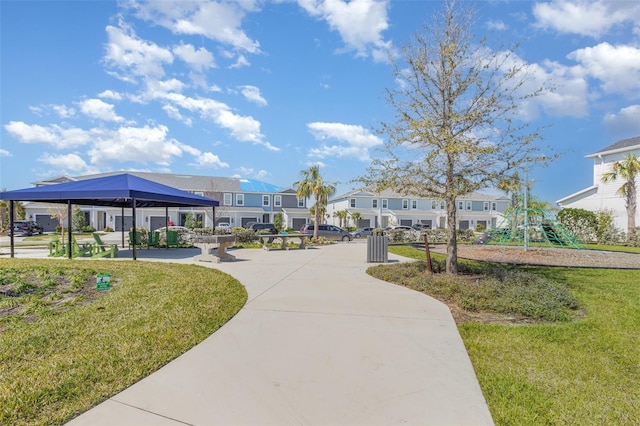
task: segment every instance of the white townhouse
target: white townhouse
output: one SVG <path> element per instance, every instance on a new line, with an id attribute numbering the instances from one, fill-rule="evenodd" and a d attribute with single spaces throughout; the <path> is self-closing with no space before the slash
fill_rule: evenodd
<path id="1" fill-rule="evenodd" d="M 607 183 L 602 183 L 602 177 L 604 173 L 612 171 L 613 163 L 624 160 L 626 156 L 630 154 L 640 157 L 640 136 L 622 140 L 595 153 L 584 156 L 593 159 L 593 184 L 588 187 L 556 201 L 560 208 L 577 208 L 595 212 L 603 210 L 610 210 L 613 214 L 615 227 L 627 232 L 627 213 L 624 198 L 617 193 L 618 189 L 623 185 L 624 181 L 620 179 Z M 636 224 L 640 224 L 640 208 L 636 213 Z M 640 188 L 640 181 L 637 177 L 636 184 Z"/>
<path id="2" fill-rule="evenodd" d="M 264 182 L 251 179 L 140 172 L 125 172 L 152 181 L 219 201 L 219 206 L 215 208 L 215 219 L 212 210 L 200 207 L 186 208 L 168 208 L 169 221 L 177 225 L 183 226 L 189 213 L 204 227 L 211 227 L 220 223 L 228 223 L 231 227 L 242 226 L 250 222 L 273 223 L 275 214 L 282 213 L 285 226 L 300 230 L 310 219 L 305 199 L 298 199 L 293 188 L 283 188 Z M 99 230 L 109 227 L 117 231 L 121 231 L 122 225 L 121 219 L 124 212 L 124 227 L 126 231 L 133 225 L 132 210 L 114 207 L 96 206 L 80 206 L 85 216 L 86 223 Z M 52 217 L 52 210 L 61 205 L 32 202 L 24 202 L 27 218 L 38 222 L 44 226 L 45 231 L 53 231 L 58 224 L 58 220 Z M 136 213 L 136 225 L 152 230 L 165 226 L 165 208 L 137 208 Z M 98 174 L 72 177 L 60 176 L 47 180 L 35 182 L 35 186 L 40 186 L 101 177 L 125 173 L 120 171 Z"/>
<path id="3" fill-rule="evenodd" d="M 409 226 L 420 223 L 428 226 L 433 229 L 446 227 L 446 207 L 444 201 L 436 199 L 404 196 L 391 190 L 386 190 L 379 193 L 375 193 L 364 189 L 358 189 L 329 200 L 327 206 L 327 214 L 334 225 L 338 225 L 338 219 L 333 216 L 336 211 L 347 210 L 350 217 L 354 213 L 359 212 L 361 220 L 356 224 L 351 218 L 348 223 L 353 226 L 366 227 L 383 227 L 400 225 Z M 510 199 L 506 196 L 472 193 L 457 199 L 457 213 L 458 229 L 475 229 L 480 224 L 486 229 L 501 225 L 503 213 L 510 205 Z"/>

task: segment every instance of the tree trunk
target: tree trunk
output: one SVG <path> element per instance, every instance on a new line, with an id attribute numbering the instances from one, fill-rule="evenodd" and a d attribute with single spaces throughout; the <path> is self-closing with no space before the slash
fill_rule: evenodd
<path id="1" fill-rule="evenodd" d="M 637 205 L 637 196 L 636 189 L 632 188 L 629 192 L 629 199 L 627 204 L 628 224 L 628 230 L 627 232 L 629 236 L 636 226 L 635 220 Z"/>
<path id="2" fill-rule="evenodd" d="M 458 274 L 457 238 L 456 232 L 457 230 L 457 223 L 456 212 L 457 208 L 455 202 L 456 201 L 454 197 L 447 197 L 445 200 L 447 208 L 447 235 L 448 239 L 447 243 L 446 272 L 452 274 Z"/>
<path id="3" fill-rule="evenodd" d="M 315 200 L 314 221 L 315 219 L 314 227 L 313 238 L 317 240 L 318 239 L 319 223 L 320 209 L 319 202 L 319 198 L 317 194 L 315 194 Z"/>

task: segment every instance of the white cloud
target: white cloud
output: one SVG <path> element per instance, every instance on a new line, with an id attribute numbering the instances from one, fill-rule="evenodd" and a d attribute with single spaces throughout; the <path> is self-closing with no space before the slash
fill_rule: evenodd
<path id="1" fill-rule="evenodd" d="M 257 10 L 255 2 L 251 1 L 189 2 L 184 1 L 176 2 L 161 1 L 139 2 L 132 1 L 128 5 L 136 10 L 136 14 L 139 18 L 151 21 L 168 29 L 175 34 L 200 35 L 231 46 L 236 49 L 252 53 L 260 53 L 260 43 L 250 39 L 241 28 L 242 21 L 248 12 L 252 12 Z"/>
<path id="2" fill-rule="evenodd" d="M 228 130 L 235 139 L 242 142 L 249 142 L 263 146 L 269 150 L 274 151 L 281 150 L 268 142 L 264 140 L 264 136 L 261 132 L 261 123 L 250 116 L 241 116 L 232 112 L 227 105 L 218 101 L 208 98 L 196 98 L 188 97 L 178 93 L 164 94 L 162 98 L 169 101 L 173 104 L 189 111 L 195 112 L 204 117 L 212 120 L 221 127 Z"/>
<path id="3" fill-rule="evenodd" d="M 155 163 L 164 166 L 169 165 L 174 157 L 180 157 L 183 151 L 176 140 L 167 138 L 168 130 L 167 126 L 148 127 L 150 126 L 138 127 L 125 126 L 115 130 L 95 129 L 95 142 L 88 152 L 92 164 L 99 164 L 112 161 L 123 162 Z"/>
<path id="4" fill-rule="evenodd" d="M 553 30 L 564 33 L 595 37 L 600 37 L 616 26 L 627 24 L 635 26 L 636 32 L 640 26 L 640 3 L 633 1 L 556 0 L 549 2 L 541 2 L 534 4 L 533 13 L 537 21 L 535 25 L 540 28 Z"/>
<path id="5" fill-rule="evenodd" d="M 182 122 L 186 125 L 190 127 L 192 126 L 192 119 L 188 117 L 183 116 L 180 112 L 180 110 L 172 105 L 165 105 L 161 108 L 166 112 L 168 116 L 174 119 Z"/>
<path id="6" fill-rule="evenodd" d="M 115 100 L 117 101 L 122 100 L 123 96 L 119 93 L 111 90 L 105 90 L 97 95 L 99 96 L 97 97 Z"/>
<path id="7" fill-rule="evenodd" d="M 11 157 L 12 155 L 9 151 L 4 149 L 0 148 L 0 157 Z"/>
<path id="8" fill-rule="evenodd" d="M 105 121 L 119 122 L 125 120 L 114 112 L 114 105 L 105 102 L 100 99 L 87 99 L 78 103 L 82 113 L 91 118 L 99 119 Z"/>
<path id="9" fill-rule="evenodd" d="M 382 144 L 383 140 L 361 126 L 338 123 L 313 122 L 308 124 L 307 127 L 317 140 L 324 141 L 329 139 L 335 140 L 341 144 L 328 146 L 324 144 L 319 148 L 312 148 L 308 156 L 321 158 L 332 157 L 354 157 L 362 161 L 370 161 L 369 149 Z"/>
<path id="10" fill-rule="evenodd" d="M 605 92 L 610 93 L 628 94 L 635 98 L 640 97 L 640 48 L 627 45 L 614 46 L 605 42 L 593 47 L 583 48 L 570 53 L 567 57 L 576 61 L 584 68 L 586 73 L 592 77 L 599 80 L 602 84 L 602 88 Z"/>
<path id="11" fill-rule="evenodd" d="M 24 143 L 42 143 L 51 145 L 59 149 L 63 149 L 76 147 L 84 145 L 90 142 L 92 137 L 91 133 L 81 129 L 71 127 L 67 128 L 56 125 L 51 125 L 47 127 L 35 124 L 31 125 L 25 123 L 21 121 L 11 121 L 3 127 L 15 138 Z"/>
<path id="12" fill-rule="evenodd" d="M 78 154 L 72 153 L 60 155 L 53 155 L 45 153 L 38 158 L 39 161 L 57 169 L 68 170 L 77 173 L 87 173 L 95 171 L 95 169 L 87 164 Z"/>
<path id="13" fill-rule="evenodd" d="M 486 24 L 487 28 L 491 30 L 498 31 L 505 31 L 507 28 L 507 26 L 503 21 L 499 20 L 488 20 Z"/>
<path id="14" fill-rule="evenodd" d="M 267 102 L 261 94 L 259 88 L 254 86 L 248 85 L 240 86 L 239 88 L 243 96 L 248 100 L 257 104 L 261 106 L 266 106 Z"/>
<path id="15" fill-rule="evenodd" d="M 199 167 L 214 168 L 226 168 L 230 166 L 226 163 L 221 161 L 218 156 L 210 152 L 205 152 L 195 157 L 196 162 L 195 165 Z"/>
<path id="16" fill-rule="evenodd" d="M 625 136 L 634 136 L 640 134 L 640 120 L 637 119 L 640 117 L 640 105 L 636 104 L 621 109 L 616 113 L 610 113 L 605 116 L 603 120 L 603 125 L 613 134 Z"/>
<path id="17" fill-rule="evenodd" d="M 213 54 L 203 47 L 196 49 L 192 44 L 181 44 L 173 47 L 173 53 L 183 61 L 191 68 L 198 72 L 203 72 L 210 68 L 215 67 L 215 64 Z"/>
<path id="18" fill-rule="evenodd" d="M 250 66 L 251 65 L 247 58 L 243 55 L 238 55 L 237 59 L 235 63 L 229 66 L 230 69 L 236 69 Z"/>
<path id="19" fill-rule="evenodd" d="M 164 64 L 169 64 L 173 62 L 173 56 L 170 50 L 159 46 L 152 42 L 143 40 L 137 37 L 132 29 L 110 26 L 105 27 L 108 37 L 108 42 L 106 45 L 106 53 L 104 59 L 108 66 L 113 67 L 125 73 L 130 73 L 134 76 L 143 77 L 153 77 L 158 78 L 164 76 Z M 131 81 L 133 77 L 126 75 L 114 74 L 116 77 L 126 81 Z"/>
<path id="20" fill-rule="evenodd" d="M 33 106 L 29 107 L 30 111 L 39 116 L 42 116 L 49 113 L 51 111 L 61 118 L 70 118 L 74 117 L 76 112 L 74 108 L 64 105 L 52 104 L 47 105 Z"/>
<path id="21" fill-rule="evenodd" d="M 383 0 L 353 0 L 348 2 L 341 0 L 298 0 L 298 4 L 312 16 L 325 20 L 328 24 L 330 29 L 339 33 L 346 46 L 345 50 L 356 51 L 357 56 L 366 57 L 370 55 L 377 61 L 383 61 L 387 59 L 387 53 L 392 47 L 391 42 L 383 39 L 382 33 L 389 28 L 387 10 L 390 2 Z"/>
<path id="22" fill-rule="evenodd" d="M 262 180 L 270 176 L 270 173 L 265 170 L 254 171 L 255 169 L 242 166 L 237 169 L 239 173 L 235 174 L 234 177 L 239 178 L 254 178 L 260 180 Z"/>

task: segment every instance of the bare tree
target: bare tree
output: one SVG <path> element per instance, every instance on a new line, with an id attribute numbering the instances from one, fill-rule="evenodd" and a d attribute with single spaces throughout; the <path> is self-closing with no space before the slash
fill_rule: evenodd
<path id="1" fill-rule="evenodd" d="M 379 191 L 390 188 L 402 194 L 441 199 L 446 202 L 447 216 L 447 250 L 446 269 L 448 273 L 458 273 L 456 202 L 457 197 L 495 185 L 501 177 L 528 163 L 543 161 L 550 159 L 541 155 L 536 143 L 540 138 L 540 129 L 530 130 L 527 123 L 517 124 L 521 103 L 542 93 L 542 88 L 522 95 L 527 80 L 526 67 L 515 56 L 514 49 L 491 49 L 487 38 L 475 39 L 472 33 L 474 14 L 451 1 L 447 1 L 431 26 L 426 26 L 423 33 L 417 32 L 402 50 L 402 63 L 395 62 L 394 75 L 399 83 L 396 88 L 387 90 L 387 101 L 396 111 L 395 123 L 383 122 L 379 131 L 389 139 L 381 149 L 382 156 L 373 160 L 366 176 L 358 180 Z"/>

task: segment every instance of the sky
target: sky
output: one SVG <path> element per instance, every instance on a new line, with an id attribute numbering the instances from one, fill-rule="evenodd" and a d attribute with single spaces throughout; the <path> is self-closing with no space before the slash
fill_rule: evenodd
<path id="1" fill-rule="evenodd" d="M 288 188 L 300 179 L 300 172 L 317 163 L 325 180 L 336 184 L 338 194 L 358 187 L 352 180 L 363 174 L 387 138 L 378 131 L 382 122 L 393 122 L 394 112 L 386 100 L 386 90 L 398 88 L 391 64 L 414 33 L 423 31 L 443 5 L 438 1 L 333 0 L 227 1 L 0 1 L 0 188 L 8 190 L 30 187 L 33 182 L 65 174 L 74 176 L 122 170 L 249 178 Z M 592 160 L 584 157 L 620 140 L 640 135 L 640 1 L 468 1 L 477 13 L 474 34 L 500 38 L 507 45 L 522 43 L 515 55 L 527 69 L 533 84 L 551 83 L 555 90 L 535 99 L 521 118 L 532 127 L 543 127 L 543 142 L 562 155 L 547 167 L 529 170 L 533 196 L 550 203 L 593 184 Z"/>

